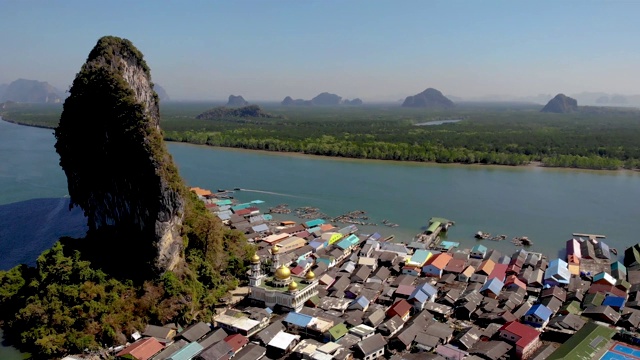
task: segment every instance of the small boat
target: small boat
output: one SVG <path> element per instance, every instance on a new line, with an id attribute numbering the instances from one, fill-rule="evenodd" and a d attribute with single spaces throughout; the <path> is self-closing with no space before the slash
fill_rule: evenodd
<path id="1" fill-rule="evenodd" d="M 235 190 L 233 191 L 241 191 L 241 188 L 237 187 L 233 189 Z"/>
<path id="2" fill-rule="evenodd" d="M 610 252 L 614 254 L 614 255 L 618 255 L 618 252 L 616 248 L 610 248 Z"/>

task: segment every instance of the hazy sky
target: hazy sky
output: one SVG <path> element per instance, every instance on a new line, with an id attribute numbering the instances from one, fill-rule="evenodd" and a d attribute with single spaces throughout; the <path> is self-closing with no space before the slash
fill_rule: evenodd
<path id="1" fill-rule="evenodd" d="M 360 97 L 365 100 L 396 100 L 433 86 L 446 94 L 469 97 L 493 94 L 534 95 L 542 93 L 597 91 L 633 94 L 640 93 L 640 1 L 599 1 L 577 0 L 553 1 L 386 1 L 378 0 L 356 1 L 139 1 L 22 1 L 0 0 L 0 83 L 7 83 L 19 78 L 47 81 L 65 90 L 101 35 L 114 35 L 130 39 L 143 53 L 152 71 L 153 81 L 162 85 L 173 99 L 224 99 L 230 94 L 240 94 L 249 100 L 280 100 L 288 95 L 297 98 L 310 98 L 323 91 L 333 92 L 347 98 Z"/>

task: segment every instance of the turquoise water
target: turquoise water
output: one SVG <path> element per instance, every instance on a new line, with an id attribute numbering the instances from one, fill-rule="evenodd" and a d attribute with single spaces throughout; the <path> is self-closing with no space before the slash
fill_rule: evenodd
<path id="1" fill-rule="evenodd" d="M 576 171 L 557 169 L 443 165 L 338 159 L 225 149 L 176 143 L 170 143 L 169 149 L 189 185 L 211 188 L 242 188 L 259 192 L 244 191 L 237 194 L 241 200 L 263 199 L 266 207 L 286 202 L 292 207 L 313 205 L 332 216 L 358 209 L 367 211 L 373 222 L 381 223 L 382 218 L 401 225 L 397 228 L 378 226 L 374 230 L 408 240 L 421 230 L 432 216 L 444 217 L 457 222 L 449 234 L 449 239 L 461 242 L 462 246 L 472 246 L 477 241 L 471 236 L 479 230 L 497 235 L 528 236 L 535 242 L 532 249 L 555 257 L 573 232 L 605 234 L 609 245 L 620 249 L 635 243 L 640 232 L 640 208 L 636 205 L 640 196 L 640 174 L 631 172 L 610 172 Z M 65 177 L 58 165 L 58 158 L 53 148 L 54 140 L 51 130 L 35 128 L 0 122 L 0 157 L 9 161 L 0 162 L 0 205 L 37 198 L 58 198 L 67 194 Z M 516 249 L 509 241 L 495 242 L 484 240 L 489 247 L 510 252 Z M 74 227 L 73 233 L 78 233 L 76 216 L 72 216 Z M 59 208 L 58 216 L 66 216 Z M 55 222 L 64 226 L 64 220 Z"/>

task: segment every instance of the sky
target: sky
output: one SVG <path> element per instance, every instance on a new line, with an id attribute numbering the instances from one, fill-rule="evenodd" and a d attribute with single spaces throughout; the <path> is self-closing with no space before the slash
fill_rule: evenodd
<path id="1" fill-rule="evenodd" d="M 97 40 L 106 34 L 130 39 L 143 54 L 152 71 L 153 81 L 161 85 L 173 100 L 223 100 L 231 94 L 242 95 L 249 101 L 281 100 L 286 96 L 308 99 L 327 90 L 346 98 L 359 97 L 366 101 L 397 100 L 433 87 L 448 95 L 470 98 L 499 94 L 522 96 L 590 91 L 627 94 L 640 94 L 640 1 L 573 0 L 555 1 L 436 1 L 386 0 L 265 1 L 182 1 L 0 0 L 0 84 L 22 78 L 46 81 L 63 90 L 67 89 Z"/>

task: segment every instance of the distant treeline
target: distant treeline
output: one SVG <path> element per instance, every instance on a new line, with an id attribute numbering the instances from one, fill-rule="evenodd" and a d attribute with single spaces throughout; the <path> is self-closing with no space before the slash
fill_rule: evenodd
<path id="1" fill-rule="evenodd" d="M 537 161 L 545 166 L 590 169 L 640 169 L 640 114 L 637 110 L 601 109 L 598 113 L 544 114 L 539 113 L 541 106 L 508 104 L 463 106 L 447 111 L 434 111 L 401 108 L 396 105 L 352 107 L 298 107 L 264 106 L 265 110 L 279 118 L 222 118 L 212 121 L 194 119 L 197 115 L 211 108 L 211 104 L 170 104 L 162 105 L 162 126 L 167 140 L 227 147 L 368 159 L 476 164 L 521 165 Z M 18 111 L 7 111 L 4 115 L 17 122 L 43 126 L 55 126 L 57 120 L 53 113 L 27 107 Z M 417 122 L 462 118 L 461 122 L 434 126 L 414 126 Z"/>

